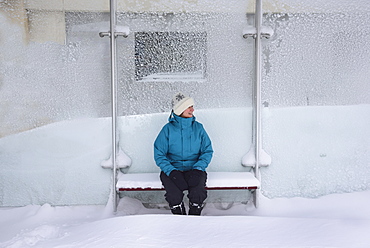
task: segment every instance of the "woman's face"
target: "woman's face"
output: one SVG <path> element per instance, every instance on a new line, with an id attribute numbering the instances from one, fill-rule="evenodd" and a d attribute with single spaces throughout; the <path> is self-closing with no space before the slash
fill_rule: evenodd
<path id="1" fill-rule="evenodd" d="M 193 115 L 194 110 L 193 106 L 188 107 L 180 116 L 180 117 L 186 118 L 190 118 L 194 116 Z"/>

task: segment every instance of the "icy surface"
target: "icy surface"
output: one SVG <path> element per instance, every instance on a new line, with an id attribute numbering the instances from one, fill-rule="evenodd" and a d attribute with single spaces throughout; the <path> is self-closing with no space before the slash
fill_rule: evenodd
<path id="1" fill-rule="evenodd" d="M 340 4 L 327 3 L 327 1 L 293 1 L 275 5 L 283 13 L 269 13 L 263 21 L 263 25 L 270 27 L 275 31 L 272 38 L 263 42 L 262 102 L 267 102 L 272 106 L 279 106 L 344 105 L 370 103 L 369 87 L 370 83 L 370 55 L 369 42 L 370 34 L 369 30 L 370 16 L 369 5 L 367 1 L 358 1 L 351 3 L 347 1 L 334 1 L 345 3 L 345 11 L 334 11 Z M 318 2 L 324 10 L 332 8 L 330 12 L 318 10 Z M 289 9 L 289 2 L 293 2 L 296 8 Z M 307 13 L 311 9 L 306 5 L 311 5 L 313 13 Z"/>
<path id="2" fill-rule="evenodd" d="M 310 247 L 367 248 L 370 242 L 368 232 L 370 228 L 370 199 L 370 191 L 347 194 L 337 194 L 314 199 L 293 198 L 269 199 L 262 197 L 260 209 L 255 210 L 250 205 L 238 204 L 231 206 L 225 206 L 214 204 L 207 204 L 202 212 L 203 216 L 171 216 L 169 210 L 144 208 L 140 202 L 131 198 L 122 198 L 117 215 L 113 216 L 109 207 L 99 206 L 52 207 L 47 204 L 40 206 L 29 206 L 18 208 L 0 208 L 0 247 L 24 248 L 31 247 L 95 247 L 99 248 L 104 247 L 188 247 L 244 247 L 263 248 Z"/>
<path id="3" fill-rule="evenodd" d="M 0 201 L 2 206 L 16 206 L 28 204 L 42 204 L 47 203 L 59 205 L 90 204 L 104 204 L 109 193 L 110 171 L 100 168 L 100 162 L 104 159 L 108 158 L 111 151 L 110 131 L 109 119 L 82 119 L 77 121 L 67 122 L 59 122 L 18 134 L 5 137 L 0 139 Z"/>
<path id="4" fill-rule="evenodd" d="M 264 148 L 270 155 L 273 160 L 270 167 L 261 168 L 264 195 L 271 197 L 291 197 L 295 196 L 316 197 L 324 194 L 355 191 L 368 189 L 370 185 L 370 138 L 370 114 L 369 105 L 359 105 L 355 106 L 322 106 L 283 108 L 276 109 L 272 108 L 263 108 L 263 126 Z M 283 184 L 284 190 L 280 190 Z"/>
<path id="5" fill-rule="evenodd" d="M 128 38 L 119 37 L 117 41 L 118 65 L 118 115 L 132 115 L 165 112 L 170 110 L 170 99 L 175 92 L 184 91 L 196 98 L 198 107 L 205 108 L 230 107 L 246 107 L 251 105 L 251 79 L 248 75 L 252 72 L 252 44 L 245 43 L 241 36 L 241 32 L 247 21 L 244 13 L 228 13 L 226 5 L 222 12 L 213 13 L 175 13 L 167 15 L 163 13 L 121 13 L 118 17 L 118 32 L 122 26 L 130 27 L 130 33 Z M 0 137 L 59 121 L 84 118 L 101 118 L 110 116 L 110 66 L 109 38 L 99 38 L 99 32 L 109 30 L 109 17 L 107 13 L 89 12 L 67 12 L 65 18 L 66 26 L 65 43 L 29 41 L 23 24 L 12 22 L 13 12 L 0 12 L 0 33 L 5 34 L 0 41 L 0 73 L 1 77 L 0 92 L 0 127 Z M 187 40 L 186 34 L 206 34 L 206 52 L 201 77 L 189 74 L 174 78 L 188 69 L 184 62 L 175 65 L 182 70 L 168 74 L 146 78 L 143 82 L 136 82 L 135 77 L 135 32 L 156 32 L 161 31 L 182 33 Z M 190 51 L 192 47 L 183 46 L 177 52 Z M 246 6 L 247 2 L 241 0 L 237 3 Z M 37 13 L 31 18 L 42 18 Z M 192 63 L 187 63 L 190 68 Z M 166 63 L 172 63 L 171 59 Z"/>

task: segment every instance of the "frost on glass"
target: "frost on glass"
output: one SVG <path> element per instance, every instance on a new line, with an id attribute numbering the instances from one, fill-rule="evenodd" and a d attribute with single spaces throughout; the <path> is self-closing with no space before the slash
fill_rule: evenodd
<path id="1" fill-rule="evenodd" d="M 207 32 L 135 32 L 135 77 L 136 81 L 153 81 L 157 82 L 166 81 L 177 81 L 200 80 L 205 79 L 206 73 Z"/>
<path id="2" fill-rule="evenodd" d="M 29 23 L 11 21 L 12 13 L 0 12 L 1 24 L 0 30 L 2 35 L 0 50 L 1 55 L 0 60 L 1 81 L 0 85 L 1 125 L 0 137 L 41 126 L 58 121 L 79 118 L 108 116 L 110 96 L 109 85 L 109 54 L 96 51 L 109 51 L 108 44 L 104 44 L 98 35 L 98 30 L 93 30 L 88 24 L 100 18 L 101 14 L 97 13 L 66 13 L 64 29 L 54 35 L 65 38 L 56 42 L 54 37 L 42 36 L 43 26 L 47 27 L 48 23 L 44 16 L 34 11 L 29 13 Z M 40 35 L 35 35 L 35 22 Z"/>
<path id="3" fill-rule="evenodd" d="M 49 32 L 48 14 L 18 8 L 10 5 L 16 1 L 2 1 L 0 12 L 0 148 L 0 206 L 19 206 L 27 204 L 41 204 L 48 203 L 57 205 L 72 204 L 105 204 L 109 191 L 110 174 L 99 166 L 102 159 L 110 153 L 110 127 L 108 119 L 98 118 L 110 116 L 109 42 L 103 43 L 98 34 L 99 27 L 92 28 L 91 22 L 104 23 L 103 15 L 99 13 L 66 13 L 62 22 L 58 22 L 60 29 Z M 89 194 L 87 181 L 93 177 L 95 193 Z M 19 13 L 27 14 L 28 18 L 22 19 Z M 73 120 L 88 120 L 96 121 L 82 121 L 77 124 Z"/>
<path id="4" fill-rule="evenodd" d="M 131 34 L 128 38 L 118 40 L 118 68 L 119 82 L 118 107 L 119 115 L 123 116 L 120 123 L 120 145 L 126 153 L 132 156 L 132 166 L 128 169 L 128 173 L 147 172 L 158 172 L 159 168 L 154 164 L 152 144 L 161 128 L 167 121 L 171 108 L 171 100 L 173 95 L 180 91 L 193 97 L 195 101 L 195 115 L 198 120 L 203 123 L 212 140 L 216 152 L 208 171 L 238 171 L 247 170 L 240 165 L 241 156 L 249 149 L 251 140 L 251 114 L 250 110 L 252 95 L 253 57 L 253 42 L 242 38 L 242 31 L 247 23 L 247 17 L 245 12 L 228 13 L 228 8 L 231 4 L 223 1 L 223 7 L 217 11 L 200 11 L 195 8 L 188 11 L 170 12 L 140 12 L 136 13 L 118 12 L 118 25 L 129 26 Z M 245 9 L 246 1 L 237 1 L 241 9 Z M 162 195 L 148 201 L 164 201 Z M 134 194 L 145 202 L 149 200 L 145 196 Z M 139 5 L 141 1 L 135 1 Z"/>
<path id="5" fill-rule="evenodd" d="M 369 33 L 370 14 L 368 1 L 353 2 L 343 1 L 286 1 L 286 5 L 274 4 L 279 10 L 265 13 L 263 24 L 274 28 L 274 36 L 269 40 L 263 40 L 263 69 L 262 98 L 264 103 L 263 114 L 263 138 L 264 148 L 272 157 L 272 165 L 262 169 L 263 194 L 269 197 L 292 197 L 296 196 L 315 197 L 327 194 L 365 190 L 370 188 L 368 168 L 370 142 L 368 138 L 369 132 L 369 122 L 370 84 L 370 56 Z"/>
<path id="6" fill-rule="evenodd" d="M 311 14 L 301 13 L 275 13 L 267 14 L 264 23 L 265 25 L 272 26 L 275 31 L 274 38 L 265 43 L 263 55 L 264 60 L 263 73 L 263 99 L 273 106 L 300 106 L 323 105 L 341 105 L 370 103 L 369 86 L 370 70 L 367 69 L 370 62 L 370 46 L 368 41 L 370 37 L 369 26 L 370 12 L 360 13 L 343 13 L 315 13 Z"/>
<path id="7" fill-rule="evenodd" d="M 0 194 L 1 205 L 42 204 L 46 202 L 53 204 L 104 204 L 109 196 L 110 171 L 100 168 L 100 162 L 109 158 L 110 146 L 110 117 L 110 59 L 109 38 L 99 38 L 99 32 L 109 31 L 109 15 L 106 10 L 90 11 L 81 4 L 77 10 L 47 11 L 21 8 L 25 18 L 19 22 L 10 17 L 15 11 L 1 9 L 0 84 L 1 137 L 0 145 L 4 152 L 0 154 L 1 167 Z M 130 27 L 131 32 L 128 38 L 117 37 L 118 83 L 118 115 L 124 117 L 146 117 L 141 114 L 163 114 L 157 126 L 149 122 L 150 118 L 138 118 L 139 125 L 128 126 L 120 125 L 121 131 L 120 148 L 127 145 L 131 150 L 123 149 L 132 159 L 136 170 L 156 169 L 151 154 L 154 137 L 144 136 L 144 142 L 134 144 L 136 131 L 152 129 L 150 133 L 154 136 L 165 122 L 171 108 L 170 101 L 174 93 L 181 91 L 195 98 L 197 110 L 208 109 L 249 107 L 251 103 L 252 43 L 242 38 L 242 31 L 246 23 L 245 7 L 247 2 L 243 0 L 230 5 L 218 0 L 221 7 L 210 10 L 205 3 L 212 3 L 216 1 L 195 1 L 202 4 L 202 11 L 192 8 L 193 1 L 183 1 L 187 9 L 172 11 L 167 8 L 173 1 L 146 1 L 146 4 L 156 5 L 155 11 L 140 11 L 141 6 L 135 11 L 118 11 L 117 16 L 118 25 Z M 146 33 L 166 34 L 163 42 L 178 40 L 168 52 L 180 54 L 160 62 L 157 71 L 151 71 L 145 77 L 159 73 L 174 73 L 182 76 L 179 80 L 162 80 L 162 82 L 137 80 L 135 58 L 135 36 Z M 244 146 L 249 147 L 250 139 L 250 127 L 247 115 L 238 115 L 244 121 L 236 124 L 247 128 L 237 137 L 243 143 L 237 151 L 227 144 L 235 141 L 231 135 L 228 141 L 216 142 L 215 148 L 227 152 L 227 156 L 219 157 L 220 167 L 228 157 L 240 160 L 232 154 L 245 152 Z M 211 117 L 218 115 L 203 114 L 199 111 L 199 119 L 209 123 L 215 122 Z M 217 134 L 220 127 L 213 129 L 209 124 L 208 132 Z M 143 5 L 142 1 L 121 1 L 125 4 L 136 2 Z M 2 0 L 1 5 L 16 2 Z M 237 162 L 232 165 L 241 170 Z M 80 192 L 90 191 L 81 197 Z M 238 5 L 244 11 L 236 11 Z M 223 134 L 230 134 L 233 128 Z M 126 130 L 133 131 L 126 135 Z M 88 190 L 91 186 L 95 191 Z"/>
<path id="8" fill-rule="evenodd" d="M 246 13 L 228 13 L 226 8 L 225 12 L 176 12 L 172 13 L 158 12 L 152 12 L 134 13 L 117 11 L 118 26 L 129 26 L 131 35 L 126 39 L 117 39 L 118 61 L 119 115 L 125 115 L 169 112 L 171 108 L 170 104 L 172 96 L 180 91 L 193 96 L 196 102 L 196 108 L 202 109 L 207 108 L 234 107 L 251 106 L 251 76 L 253 69 L 253 56 L 252 43 L 242 38 L 242 31 L 247 22 Z"/>
<path id="9" fill-rule="evenodd" d="M 0 170 L 0 200 L 2 205 L 42 204 L 46 202 L 53 204 L 105 204 L 109 196 L 111 171 L 102 169 L 99 164 L 110 157 L 111 146 L 110 111 L 110 71 L 109 38 L 100 38 L 98 32 L 109 30 L 109 16 L 107 12 L 71 11 L 58 16 L 58 24 L 64 25 L 57 39 L 48 39 L 47 35 L 56 33 L 44 31 L 49 23 L 43 18 L 51 16 L 31 9 L 19 16 L 16 8 L 3 8 L 0 15 L 0 125 Z M 269 197 L 315 197 L 326 194 L 370 189 L 368 164 L 369 158 L 369 47 L 369 9 L 367 1 L 269 1 L 264 6 L 276 6 L 277 10 L 268 9 L 264 16 L 263 25 L 272 27 L 274 34 L 269 40 L 262 39 L 263 55 L 262 93 L 263 103 L 263 148 L 272 158 L 271 166 L 261 169 L 263 194 Z M 136 11 L 121 8 L 117 14 L 118 25 L 130 27 L 129 38 L 117 37 L 119 135 L 120 147 L 132 160 L 131 172 L 158 172 L 152 157 L 152 143 L 169 116 L 171 96 L 179 90 L 195 98 L 196 116 L 204 125 L 213 142 L 215 152 L 209 171 L 243 171 L 239 161 L 251 146 L 251 111 L 254 52 L 254 39 L 242 39 L 242 30 L 254 21 L 244 12 L 247 1 L 182 1 L 176 12 L 169 9 L 173 1 L 121 1 L 137 7 Z M 156 56 L 165 48 L 163 44 L 145 47 L 136 58 L 136 47 L 140 47 L 140 41 L 151 42 L 150 36 L 163 43 L 183 39 L 165 52 L 187 53 L 185 57 Z M 187 74 L 186 78 L 157 79 L 150 76 L 163 73 Z M 154 69 L 145 69 L 151 62 L 146 55 L 155 60 Z M 16 1 L 0 1 L 4 6 Z M 198 77 L 189 77 L 197 71 L 201 71 Z M 154 9 L 145 12 L 148 4 Z"/>

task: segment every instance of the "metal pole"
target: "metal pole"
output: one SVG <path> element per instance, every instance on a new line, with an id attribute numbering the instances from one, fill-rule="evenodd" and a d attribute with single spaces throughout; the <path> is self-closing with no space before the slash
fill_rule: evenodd
<path id="1" fill-rule="evenodd" d="M 117 93 L 117 89 L 116 84 L 117 80 L 116 73 L 116 37 L 115 33 L 116 23 L 116 0 L 110 0 L 110 41 L 111 63 L 111 101 L 112 123 L 112 154 L 113 182 L 112 189 L 113 211 L 116 212 L 117 210 L 117 193 L 116 189 L 117 177 L 117 166 L 116 162 L 117 148 L 117 101 L 116 97 Z"/>
<path id="2" fill-rule="evenodd" d="M 261 80 L 262 76 L 261 69 L 261 37 L 262 15 L 262 0 L 256 0 L 255 21 L 256 32 L 255 45 L 255 75 L 256 79 L 255 84 L 255 111 L 254 115 L 255 127 L 255 156 L 256 160 L 255 169 L 255 174 L 256 178 L 260 180 L 259 171 L 260 160 L 261 140 Z"/>

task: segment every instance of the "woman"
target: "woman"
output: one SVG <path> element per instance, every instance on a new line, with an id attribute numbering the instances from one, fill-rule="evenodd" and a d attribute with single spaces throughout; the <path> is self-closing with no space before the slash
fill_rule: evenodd
<path id="1" fill-rule="evenodd" d="M 206 169 L 212 158 L 213 152 L 211 141 L 202 125 L 196 121 L 193 115 L 194 109 L 194 100 L 181 93 L 177 93 L 172 100 L 172 111 L 168 122 L 162 129 L 158 135 L 154 143 L 154 158 L 157 165 L 161 170 L 160 179 L 166 191 L 165 197 L 173 214 L 177 214 L 186 215 L 185 207 L 183 202 L 184 190 L 188 190 L 189 206 L 189 215 L 200 215 L 203 208 L 203 203 L 207 196 L 207 191 L 205 188 L 207 177 Z"/>

